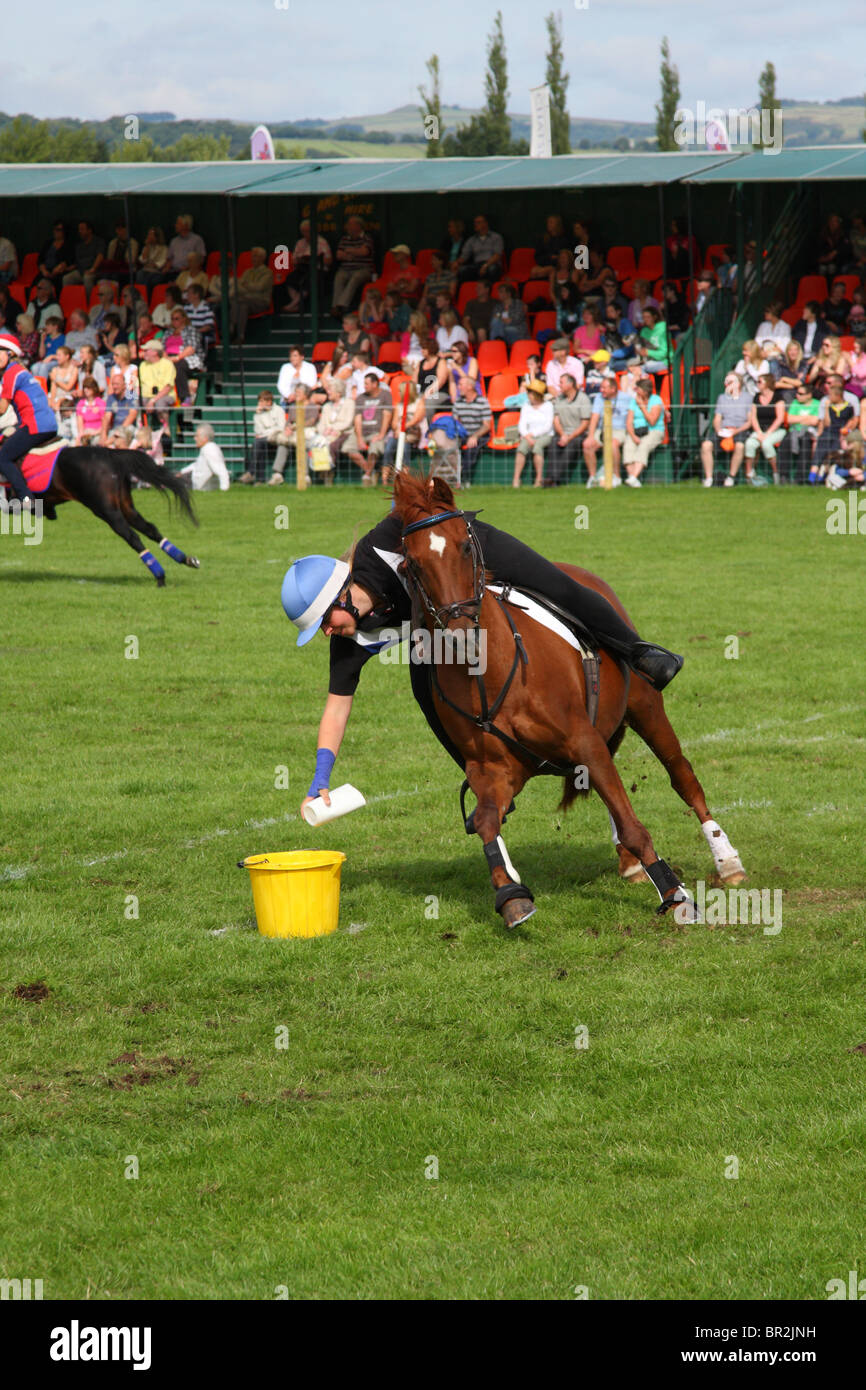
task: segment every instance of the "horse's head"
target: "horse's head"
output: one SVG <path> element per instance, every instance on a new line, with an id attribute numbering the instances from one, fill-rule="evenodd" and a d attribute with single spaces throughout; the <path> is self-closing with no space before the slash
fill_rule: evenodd
<path id="1" fill-rule="evenodd" d="M 402 542 L 407 577 L 434 623 L 442 628 L 461 622 L 471 624 L 478 620 L 483 589 L 483 557 L 469 517 L 456 507 L 451 489 L 443 479 L 413 475 L 403 470 L 397 476 L 394 487 L 394 511 L 404 525 Z"/>

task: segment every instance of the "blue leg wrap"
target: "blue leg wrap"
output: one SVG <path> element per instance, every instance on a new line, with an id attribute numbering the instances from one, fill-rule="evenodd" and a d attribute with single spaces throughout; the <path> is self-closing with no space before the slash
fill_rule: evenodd
<path id="1" fill-rule="evenodd" d="M 176 562 L 180 564 L 185 564 L 186 560 L 186 555 L 166 538 L 164 538 L 160 543 L 160 548 Z"/>
<path id="2" fill-rule="evenodd" d="M 156 579 L 164 579 L 164 571 L 162 567 L 149 550 L 143 550 L 140 557 Z"/>

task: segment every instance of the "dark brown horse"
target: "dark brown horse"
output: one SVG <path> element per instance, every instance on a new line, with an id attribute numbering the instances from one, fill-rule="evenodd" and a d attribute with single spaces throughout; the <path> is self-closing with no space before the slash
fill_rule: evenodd
<path id="1" fill-rule="evenodd" d="M 52 518 L 55 506 L 68 501 L 78 501 L 111 527 L 140 557 L 161 587 L 165 585 L 165 573 L 156 556 L 144 546 L 136 531 L 141 532 L 177 563 L 193 568 L 199 568 L 199 560 L 181 551 L 138 511 L 132 499 L 131 482 L 136 478 L 175 499 L 188 519 L 198 525 L 191 505 L 187 480 L 156 464 L 145 451 L 112 449 L 96 446 L 68 446 L 58 454 L 48 488 L 36 494 L 44 515 Z M 30 475 L 29 463 L 38 461 L 38 452 L 19 462 L 26 475 Z M 21 507 L 14 502 L 8 506 Z"/>
<path id="2" fill-rule="evenodd" d="M 634 812 L 612 759 L 628 727 L 638 733 L 666 769 L 674 789 L 699 818 L 720 878 L 730 885 L 746 877 L 739 856 L 709 812 L 702 788 L 665 713 L 662 695 L 608 652 L 599 652 L 596 716 L 590 720 L 583 660 L 561 637 L 529 616 L 520 605 L 492 592 L 470 516 L 455 508 L 452 491 L 441 479 L 420 478 L 403 471 L 394 486 L 395 510 L 402 522 L 405 569 L 420 620 L 433 638 L 436 629 L 458 632 L 484 639 L 485 674 L 468 664 L 441 664 L 431 667 L 434 702 L 445 732 L 465 757 L 467 781 L 478 801 L 469 823 L 482 840 L 496 897 L 495 907 L 512 927 L 535 912 L 532 892 L 518 879 L 499 831 L 512 800 L 532 776 L 556 771 L 564 776 L 563 810 L 584 790 L 596 789 L 608 809 L 622 877 L 634 882 L 652 880 L 661 898 L 659 913 L 674 907 L 679 921 L 696 920 L 691 896 L 654 848 L 651 837 Z M 628 615 L 607 583 L 585 570 L 565 563 L 559 567 L 580 582 L 602 593 L 628 622 Z M 469 661 L 478 659 L 478 642 Z"/>

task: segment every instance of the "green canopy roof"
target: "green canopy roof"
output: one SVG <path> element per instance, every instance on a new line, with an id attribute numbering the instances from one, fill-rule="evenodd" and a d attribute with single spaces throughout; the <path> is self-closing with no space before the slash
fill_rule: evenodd
<path id="1" fill-rule="evenodd" d="M 733 165 L 708 167 L 686 175 L 684 181 L 697 183 L 732 182 L 780 182 L 866 180 L 866 144 L 855 146 L 832 146 L 786 149 L 777 152 L 750 152 L 737 156 Z"/>

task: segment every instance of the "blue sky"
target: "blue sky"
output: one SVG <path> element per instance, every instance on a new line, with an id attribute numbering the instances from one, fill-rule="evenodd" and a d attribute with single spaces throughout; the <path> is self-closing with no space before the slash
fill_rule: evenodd
<path id="1" fill-rule="evenodd" d="M 98 119 L 139 110 L 173 110 L 178 116 L 270 121 L 359 115 L 417 102 L 417 85 L 425 79 L 424 61 L 435 51 L 441 58 L 444 100 L 466 106 L 481 104 L 485 40 L 497 8 L 502 8 L 509 60 L 511 110 L 528 112 L 528 88 L 543 80 L 546 34 L 543 17 L 551 8 L 562 11 L 571 114 L 650 121 L 658 93 L 659 38 L 669 35 L 686 105 L 749 106 L 755 103 L 758 72 L 769 58 L 777 65 L 780 96 L 826 100 L 864 90 L 865 0 L 837 0 L 825 21 L 815 0 L 787 0 L 780 5 L 744 0 L 662 0 L 578 0 L 556 0 L 538 5 L 516 0 L 437 0 L 434 7 L 407 0 L 224 0 L 150 0 L 144 4 L 98 0 L 80 7 L 63 0 L 42 0 L 35 10 L 26 4 L 5 7 L 0 62 L 0 108 L 8 112 Z"/>

